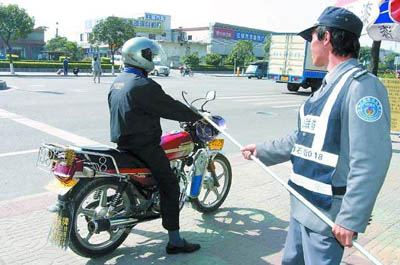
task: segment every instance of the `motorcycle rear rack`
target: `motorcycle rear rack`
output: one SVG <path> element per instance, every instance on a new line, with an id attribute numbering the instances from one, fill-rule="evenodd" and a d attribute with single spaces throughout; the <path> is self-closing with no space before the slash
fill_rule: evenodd
<path id="1" fill-rule="evenodd" d="M 46 172 L 51 173 L 54 165 L 54 161 L 61 160 L 63 156 L 67 150 L 72 150 L 77 153 L 84 156 L 88 160 L 84 161 L 85 166 L 90 166 L 91 169 L 95 170 L 96 177 L 102 177 L 117 176 L 125 178 L 129 176 L 126 174 L 121 174 L 118 166 L 115 159 L 112 155 L 107 154 L 88 151 L 84 151 L 79 147 L 70 145 L 70 146 L 63 145 L 59 144 L 48 143 L 44 143 L 39 147 L 38 155 L 36 163 L 36 167 Z M 116 173 L 111 173 L 105 172 L 110 169 L 108 169 L 106 163 L 107 158 L 111 159 Z M 99 161 L 95 162 L 90 159 L 88 155 L 97 156 Z M 79 178 L 86 177 L 79 173 L 81 172 L 76 172 L 77 174 L 73 177 Z"/>

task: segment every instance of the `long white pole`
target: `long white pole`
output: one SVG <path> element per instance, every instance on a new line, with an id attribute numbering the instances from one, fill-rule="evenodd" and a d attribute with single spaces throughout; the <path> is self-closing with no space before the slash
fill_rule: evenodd
<path id="1" fill-rule="evenodd" d="M 287 190 L 307 207 L 322 220 L 332 228 L 334 224 L 334 222 L 321 212 L 321 211 L 308 201 L 299 193 L 280 178 L 260 161 L 259 159 L 252 155 L 250 155 L 250 158 L 265 171 L 270 175 L 276 180 Z M 201 116 L 214 127 L 223 134 L 237 146 L 241 149 L 244 147 L 231 136 L 222 128 L 221 128 L 208 117 L 200 112 Z M 384 265 L 379 261 L 371 254 L 365 249 L 355 240 L 353 240 L 353 246 L 359 250 L 372 264 L 379 265 Z"/>

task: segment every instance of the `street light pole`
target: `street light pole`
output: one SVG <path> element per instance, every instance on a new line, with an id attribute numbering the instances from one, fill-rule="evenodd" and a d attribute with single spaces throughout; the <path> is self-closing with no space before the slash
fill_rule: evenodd
<path id="1" fill-rule="evenodd" d="M 56 32 L 55 36 L 58 37 L 58 27 L 59 23 L 57 21 L 56 24 Z"/>

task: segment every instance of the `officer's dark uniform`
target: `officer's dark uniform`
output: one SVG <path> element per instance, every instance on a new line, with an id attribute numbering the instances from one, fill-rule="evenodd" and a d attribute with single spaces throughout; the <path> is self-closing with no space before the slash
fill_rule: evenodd
<path id="1" fill-rule="evenodd" d="M 128 72 L 124 72 L 119 75 L 111 86 L 108 98 L 110 113 L 110 123 L 111 141 L 117 144 L 119 149 L 126 150 L 132 153 L 145 163 L 159 182 L 161 199 L 161 212 L 163 219 L 163 227 L 168 230 L 179 230 L 179 185 L 177 179 L 173 174 L 170 167 L 170 162 L 160 144 L 161 136 L 162 132 L 160 124 L 160 117 L 178 121 L 195 121 L 201 118 L 181 102 L 175 100 L 164 92 L 159 84 L 152 80 L 147 78 L 141 71 L 133 68 L 127 68 Z"/>

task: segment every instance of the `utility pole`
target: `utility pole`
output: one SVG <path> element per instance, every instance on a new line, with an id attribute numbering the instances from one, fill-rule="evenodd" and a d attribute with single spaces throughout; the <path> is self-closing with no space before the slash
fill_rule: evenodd
<path id="1" fill-rule="evenodd" d="M 58 36 L 58 27 L 59 23 L 57 21 L 56 23 L 56 34 L 55 35 L 57 39 Z"/>

